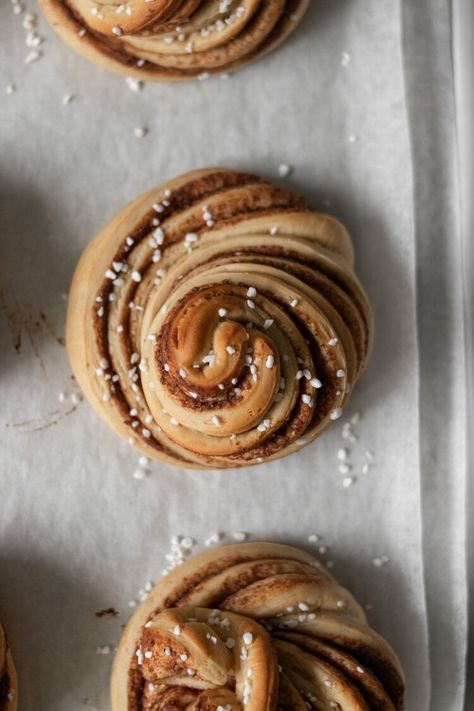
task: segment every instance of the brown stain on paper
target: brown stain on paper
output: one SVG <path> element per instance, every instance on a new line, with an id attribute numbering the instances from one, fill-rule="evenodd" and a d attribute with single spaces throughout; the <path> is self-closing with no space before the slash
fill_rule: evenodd
<path id="1" fill-rule="evenodd" d="M 11 335 L 13 347 L 18 355 L 21 355 L 22 349 L 26 338 L 30 343 L 33 353 L 43 369 L 45 368 L 40 352 L 40 344 L 45 335 L 53 338 L 61 348 L 65 346 L 65 338 L 57 335 L 54 325 L 44 312 L 31 305 L 24 307 L 20 306 L 16 300 L 11 297 L 8 302 L 4 293 L 0 291 L 0 307 L 4 314 Z"/>
<path id="2" fill-rule="evenodd" d="M 118 617 L 119 615 L 118 611 L 113 607 L 111 607 L 96 612 L 94 613 L 95 617 L 100 618 L 109 616 L 110 617 Z"/>
<path id="3" fill-rule="evenodd" d="M 78 405 L 75 405 L 68 410 L 62 413 L 59 409 L 45 415 L 46 422 L 42 422 L 40 418 L 28 420 L 21 422 L 5 423 L 5 427 L 21 430 L 25 433 L 39 432 L 48 429 L 53 426 L 57 425 L 61 421 L 72 414 L 78 409 Z"/>
<path id="4" fill-rule="evenodd" d="M 39 363 L 42 369 L 46 372 L 45 365 L 40 352 L 40 346 L 45 337 L 53 339 L 61 347 L 65 347 L 65 338 L 57 334 L 55 327 L 47 315 L 36 307 L 31 306 L 23 307 L 11 296 L 7 298 L 4 293 L 0 290 L 0 311 L 4 314 L 7 326 L 10 333 L 13 347 L 19 357 L 24 351 L 25 341 L 29 343 L 35 358 Z M 11 422 L 3 424 L 7 428 L 11 428 L 26 433 L 41 432 L 60 423 L 64 419 L 74 413 L 78 408 L 78 403 L 64 411 L 57 409 L 39 417 L 19 422 Z"/>

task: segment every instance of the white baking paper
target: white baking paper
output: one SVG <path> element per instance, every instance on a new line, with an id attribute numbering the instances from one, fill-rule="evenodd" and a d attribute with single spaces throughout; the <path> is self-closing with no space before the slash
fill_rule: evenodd
<path id="1" fill-rule="evenodd" d="M 22 711 L 108 710 L 108 680 L 113 650 L 141 587 L 160 576 L 172 536 L 186 534 L 197 539 L 196 552 L 213 532 L 222 532 L 226 543 L 240 530 L 254 538 L 296 543 L 318 553 L 367 608 L 370 621 L 398 651 L 407 674 L 407 710 L 461 711 L 464 682 L 466 583 L 464 555 L 465 393 L 461 290 L 456 278 L 460 265 L 448 0 L 314 0 L 303 24 L 278 52 L 233 76 L 181 85 L 149 85 L 134 93 L 123 79 L 103 72 L 71 52 L 39 18 L 35 31 L 44 39 L 39 60 L 27 63 L 25 11 L 38 12 L 31 0 L 22 0 L 21 15 L 5 0 L 0 7 L 1 242 L 0 427 L 0 617 L 6 624 L 19 673 Z M 125 202 L 163 180 L 197 167 L 217 165 L 247 169 L 278 179 L 279 164 L 294 166 L 286 184 L 303 193 L 315 207 L 330 211 L 347 224 L 355 242 L 358 271 L 374 306 L 377 330 L 374 357 L 346 415 L 319 442 L 286 460 L 246 470 L 199 473 L 151 465 L 149 477 L 137 481 L 138 455 L 116 437 L 79 396 L 72 380 L 63 344 L 66 293 L 75 264 L 89 239 Z M 342 439 L 343 425 L 358 412 L 361 420 L 351 427 L 357 441 Z M 349 449 L 350 473 L 339 472 L 338 450 Z M 120 615 L 97 618 L 94 612 L 113 606 Z"/>

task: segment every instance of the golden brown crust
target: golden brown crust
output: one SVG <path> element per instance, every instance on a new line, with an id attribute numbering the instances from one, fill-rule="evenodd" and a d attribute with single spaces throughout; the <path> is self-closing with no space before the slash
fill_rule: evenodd
<path id="1" fill-rule="evenodd" d="M 268 543 L 231 545 L 206 552 L 180 566 L 160 582 L 130 620 L 125 630 L 114 661 L 111 683 L 112 711 L 143 711 L 165 709 L 246 709 L 250 711 L 299 711 L 305 709 L 343 709 L 347 711 L 401 711 L 403 707 L 404 680 L 398 659 L 387 643 L 368 626 L 363 611 L 351 595 L 339 585 L 317 560 L 296 548 Z"/>
<path id="2" fill-rule="evenodd" d="M 16 672 L 11 653 L 8 645 L 8 641 L 4 629 L 0 623 L 0 711 L 16 711 L 18 699 L 18 685 Z"/>
<path id="3" fill-rule="evenodd" d="M 373 331 L 371 309 L 354 272 L 351 240 L 342 225 L 331 217 L 312 211 L 301 198 L 254 175 L 218 169 L 191 172 L 146 194 L 123 209 L 86 248 L 76 271 L 70 292 L 66 337 L 72 368 L 88 399 L 113 428 L 148 456 L 171 464 L 200 468 L 228 468 L 267 461 L 287 455 L 318 437 L 340 414 L 369 357 Z"/>
<path id="4" fill-rule="evenodd" d="M 118 73 L 154 81 L 178 81 L 216 73 L 232 71 L 272 50 L 291 32 L 301 19 L 310 0 L 246 0 L 245 4 L 237 0 L 103 0 L 39 0 L 46 17 L 58 34 L 77 52 L 99 65 Z"/>

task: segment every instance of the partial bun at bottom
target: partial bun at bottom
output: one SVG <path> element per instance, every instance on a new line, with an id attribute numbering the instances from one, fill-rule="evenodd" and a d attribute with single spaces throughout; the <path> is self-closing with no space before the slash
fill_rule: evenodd
<path id="1" fill-rule="evenodd" d="M 111 683 L 112 711 L 138 711 L 168 709 L 223 711 L 306 711 L 310 709 L 335 709 L 341 711 L 399 711 L 403 709 L 404 682 L 399 660 L 387 642 L 369 627 L 362 609 L 346 589 L 341 587 L 318 560 L 296 548 L 272 543 L 252 543 L 222 547 L 197 556 L 178 567 L 159 583 L 133 616 L 126 627 L 114 661 Z"/>

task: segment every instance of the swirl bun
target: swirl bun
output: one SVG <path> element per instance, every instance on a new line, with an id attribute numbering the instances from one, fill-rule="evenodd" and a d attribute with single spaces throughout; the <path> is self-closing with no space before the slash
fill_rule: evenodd
<path id="1" fill-rule="evenodd" d="M 167 709 L 274 711 L 306 711 L 310 709 L 338 709 L 342 711 L 393 711 L 403 709 L 404 681 L 398 658 L 388 644 L 368 626 L 364 612 L 347 590 L 341 587 L 317 560 L 300 550 L 288 546 L 264 543 L 234 545 L 213 550 L 186 562 L 159 583 L 131 619 L 125 630 L 114 661 L 111 684 L 112 711 L 137 711 Z"/>
<path id="2" fill-rule="evenodd" d="M 175 81 L 234 70 L 270 51 L 277 45 L 295 28 L 309 4 L 309 0 L 222 0 L 116 0 L 98 1 L 88 0 L 39 0 L 47 19 L 64 40 L 76 51 L 97 64 L 116 72 L 149 80 L 162 81 Z"/>
<path id="3" fill-rule="evenodd" d="M 16 711 L 17 707 L 17 699 L 18 695 L 17 690 L 17 677 L 15 668 L 4 629 L 0 623 L 0 711 Z"/>
<path id="4" fill-rule="evenodd" d="M 312 211 L 300 197 L 253 175 L 217 169 L 192 172 L 142 196 L 122 210 L 87 247 L 77 268 L 70 292 L 66 337 L 72 368 L 87 397 L 115 430 L 150 457 L 176 465 L 201 468 L 224 468 L 253 464 L 287 455 L 316 438 L 339 415 L 366 363 L 372 340 L 372 315 L 365 295 L 353 271 L 352 243 L 345 229 L 334 218 Z"/>

